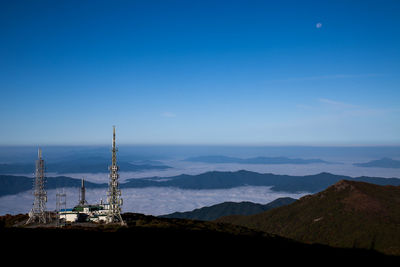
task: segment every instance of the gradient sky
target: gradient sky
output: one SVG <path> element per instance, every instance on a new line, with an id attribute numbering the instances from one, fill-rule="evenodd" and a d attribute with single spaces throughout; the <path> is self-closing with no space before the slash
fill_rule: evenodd
<path id="1" fill-rule="evenodd" d="M 400 1 L 155 1 L 15 1 L 0 2 L 0 86 L 1 94 L 0 117 L 0 145 L 84 144 L 108 144 L 112 134 L 112 125 L 117 125 L 118 143 L 133 144 L 160 144 L 343 145 L 381 145 L 400 144 Z"/>

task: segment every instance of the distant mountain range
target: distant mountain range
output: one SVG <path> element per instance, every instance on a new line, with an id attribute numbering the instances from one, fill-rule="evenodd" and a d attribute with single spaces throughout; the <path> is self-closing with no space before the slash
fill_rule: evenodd
<path id="1" fill-rule="evenodd" d="M 185 174 L 177 176 L 165 178 L 158 177 L 138 179 L 130 179 L 125 183 L 121 184 L 121 188 L 144 187 L 175 187 L 183 189 L 224 189 L 242 186 L 271 186 L 271 190 L 289 192 L 293 193 L 300 192 L 318 192 L 339 181 L 345 179 L 357 181 L 363 181 L 377 184 L 386 185 L 390 184 L 395 185 L 400 185 L 400 179 L 396 178 L 388 178 L 364 177 L 353 178 L 348 176 L 329 174 L 331 173 L 321 173 L 313 175 L 299 176 L 282 175 L 270 174 L 271 173 L 262 174 L 255 172 L 242 170 L 234 172 L 224 172 L 214 171 L 196 175 L 187 175 Z"/>
<path id="2" fill-rule="evenodd" d="M 110 164 L 110 160 L 105 158 L 97 157 L 92 157 L 90 158 L 85 158 L 73 160 L 64 161 L 60 162 L 46 162 L 46 172 L 63 173 L 108 173 L 108 167 Z M 137 171 L 150 170 L 154 169 L 161 170 L 171 168 L 171 167 L 160 164 L 154 161 L 148 161 L 140 162 L 133 164 L 129 162 L 125 161 L 119 161 L 118 164 L 121 170 L 129 172 L 130 171 Z M 33 162 L 31 163 L 6 163 L 0 164 L 0 174 L 14 174 L 35 173 L 35 163 Z"/>
<path id="3" fill-rule="evenodd" d="M 244 159 L 240 158 L 231 157 L 225 156 L 215 155 L 213 156 L 207 156 L 191 157 L 184 160 L 185 161 L 195 162 L 210 163 L 226 163 L 249 164 L 304 164 L 321 163 L 330 164 L 332 163 L 319 159 L 307 159 L 293 158 L 295 159 L 284 157 L 256 157 Z"/>
<path id="4" fill-rule="evenodd" d="M 177 212 L 165 215 L 162 215 L 158 217 L 167 218 L 190 219 L 196 220 L 211 221 L 224 216 L 233 215 L 250 215 L 259 213 L 278 207 L 286 205 L 293 203 L 296 199 L 287 197 L 283 198 L 279 198 L 267 204 L 261 204 L 249 202 L 225 202 L 207 207 L 203 207 L 192 211 L 184 212 Z"/>
<path id="5" fill-rule="evenodd" d="M 400 233 L 399 229 L 400 221 L 400 186 L 381 186 L 368 183 L 343 180 L 314 195 L 306 196 L 291 204 L 254 215 L 246 216 L 237 215 L 224 217 L 217 220 L 219 222 L 230 223 L 255 229 L 309 243 L 318 243 L 338 247 L 375 249 L 381 252 L 400 255 Z"/>
<path id="6" fill-rule="evenodd" d="M 352 164 L 355 166 L 364 167 L 370 167 L 389 168 L 400 168 L 400 161 L 398 160 L 394 160 L 390 158 L 383 158 L 378 160 L 374 160 L 364 163 L 356 163 Z"/>
<path id="7" fill-rule="evenodd" d="M 261 174 L 259 173 L 242 170 L 234 172 L 220 172 L 214 171 L 196 175 L 181 175 L 163 178 L 158 177 L 129 179 L 124 183 L 119 184 L 121 188 L 168 187 L 199 190 L 206 189 L 225 189 L 243 186 L 270 186 L 272 191 L 289 192 L 318 192 L 339 181 L 345 179 L 355 181 L 362 181 L 382 185 L 400 185 L 400 179 L 396 178 L 359 177 L 355 178 L 327 173 L 321 173 L 313 175 L 300 176 L 296 176 L 269 174 Z M 7 175 L 0 175 L 0 195 L 13 194 L 32 189 L 33 179 L 28 177 Z M 69 177 L 60 176 L 47 178 L 46 188 L 51 189 L 59 187 L 80 187 L 80 179 L 69 178 Z M 87 188 L 107 187 L 108 183 L 99 184 L 86 182 Z"/>

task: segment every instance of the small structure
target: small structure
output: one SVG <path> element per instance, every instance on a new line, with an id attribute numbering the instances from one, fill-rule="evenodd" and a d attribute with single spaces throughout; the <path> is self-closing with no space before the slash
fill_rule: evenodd
<path id="1" fill-rule="evenodd" d="M 97 204 L 95 205 L 88 205 L 82 206 L 80 205 L 76 206 L 72 209 L 61 209 L 59 213 L 59 216 L 65 220 L 67 222 L 106 222 L 107 215 L 108 211 L 108 204 Z"/>
<path id="2" fill-rule="evenodd" d="M 108 204 L 103 204 L 103 203 L 91 205 L 86 201 L 85 194 L 85 183 L 83 178 L 81 184 L 79 200 L 78 205 L 71 209 L 66 209 L 66 208 L 58 210 L 58 216 L 60 221 L 69 222 L 69 223 L 74 222 L 86 222 L 90 221 L 95 222 L 106 222 L 109 206 Z"/>

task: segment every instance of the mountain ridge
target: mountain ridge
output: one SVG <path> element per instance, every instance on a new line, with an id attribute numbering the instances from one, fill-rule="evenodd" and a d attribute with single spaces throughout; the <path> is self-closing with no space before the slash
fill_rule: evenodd
<path id="1" fill-rule="evenodd" d="M 137 178 L 127 179 L 126 182 L 120 183 L 120 188 L 170 187 L 185 189 L 201 190 L 206 189 L 226 189 L 244 186 L 268 186 L 272 191 L 293 193 L 306 192 L 314 193 L 323 190 L 329 186 L 341 180 L 363 181 L 376 184 L 385 185 L 400 185 L 400 178 L 358 177 L 353 178 L 348 176 L 331 174 L 325 172 L 317 174 L 301 176 L 279 175 L 268 173 L 263 174 L 244 170 L 233 172 L 225 172 L 217 171 L 207 172 L 196 175 L 190 175 L 184 174 L 176 176 L 163 178 L 159 177 Z M 32 189 L 33 179 L 29 177 L 8 175 L 0 175 L 0 196 L 10 194 L 14 194 Z M 80 187 L 80 179 L 62 176 L 57 176 L 60 178 L 48 177 L 46 187 L 48 189 L 53 189 L 57 186 L 68 187 Z M 108 183 L 96 183 L 86 182 L 87 188 L 96 188 L 107 187 Z"/>
<path id="2" fill-rule="evenodd" d="M 213 221 L 220 217 L 230 215 L 250 215 L 260 213 L 268 210 L 274 208 L 293 203 L 296 199 L 291 198 L 287 197 L 282 197 L 270 202 L 266 204 L 262 204 L 245 201 L 239 202 L 225 202 L 192 210 L 193 211 L 181 212 L 176 212 L 169 214 L 159 216 L 157 217 L 166 218 L 191 219 L 196 220 Z"/>
<path id="3" fill-rule="evenodd" d="M 317 192 L 343 179 L 356 180 L 365 180 L 372 183 L 381 184 L 389 184 L 400 185 L 400 178 L 360 177 L 353 178 L 348 176 L 331 174 L 324 172 L 317 174 L 301 176 L 295 176 L 266 173 L 265 174 L 244 170 L 240 170 L 233 172 L 212 171 L 195 175 L 190 175 L 184 174 L 166 178 L 154 177 L 138 179 L 128 179 L 126 183 L 120 185 L 125 188 L 134 187 L 148 187 L 153 186 L 157 187 L 164 186 L 175 187 L 183 189 L 224 189 L 242 186 L 271 186 L 271 190 L 276 191 L 281 191 L 294 193 L 303 192 Z"/>

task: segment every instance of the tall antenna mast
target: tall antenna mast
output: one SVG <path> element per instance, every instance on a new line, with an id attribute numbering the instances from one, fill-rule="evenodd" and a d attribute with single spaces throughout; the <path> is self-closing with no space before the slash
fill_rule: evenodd
<path id="1" fill-rule="evenodd" d="M 26 224 L 35 222 L 42 223 L 46 223 L 46 211 L 47 194 L 44 188 L 45 180 L 45 168 L 44 161 L 42 158 L 42 152 L 40 148 L 38 150 L 38 160 L 36 160 L 36 166 L 35 179 L 33 188 L 34 192 L 34 201 L 33 206 L 29 214 L 29 218 Z"/>
<path id="2" fill-rule="evenodd" d="M 108 198 L 109 208 L 107 216 L 107 223 L 114 223 L 118 222 L 124 225 L 121 215 L 121 207 L 123 203 L 121 196 L 121 192 L 119 188 L 119 184 L 118 180 L 119 176 L 118 172 L 119 168 L 117 165 L 116 152 L 119 150 L 116 148 L 115 135 L 116 137 L 115 130 L 115 126 L 113 126 L 113 130 L 112 153 L 112 163 L 109 168 L 110 172 L 109 179 L 109 183 Z"/>
<path id="3" fill-rule="evenodd" d="M 87 203 L 85 195 L 86 190 L 85 189 L 85 185 L 83 177 L 81 180 L 80 198 L 79 201 L 79 205 L 82 206 L 86 205 Z"/>

